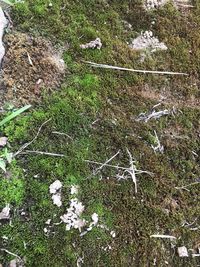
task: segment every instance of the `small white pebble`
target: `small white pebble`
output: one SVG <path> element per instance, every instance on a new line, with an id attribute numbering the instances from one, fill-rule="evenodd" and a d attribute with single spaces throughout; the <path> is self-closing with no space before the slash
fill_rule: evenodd
<path id="1" fill-rule="evenodd" d="M 188 251 L 186 247 L 184 246 L 180 247 L 178 247 L 178 253 L 179 257 L 188 257 L 189 255 L 188 256 Z"/>

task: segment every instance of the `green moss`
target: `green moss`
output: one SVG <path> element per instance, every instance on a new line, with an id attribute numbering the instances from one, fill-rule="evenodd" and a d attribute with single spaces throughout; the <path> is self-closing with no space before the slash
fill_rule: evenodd
<path id="1" fill-rule="evenodd" d="M 63 158 L 58 158 L 35 154 L 20 155 L 15 164 L 10 166 L 11 178 L 0 180 L 3 189 L 0 198 L 3 203 L 11 202 L 13 207 L 25 209 L 27 214 L 24 218 L 16 213 L 12 220 L 14 227 L 5 224 L 2 228 L 2 235 L 8 235 L 7 249 L 27 258 L 27 266 L 76 266 L 77 257 L 84 255 L 84 266 L 151 266 L 156 257 L 158 266 L 164 266 L 166 260 L 173 266 L 195 266 L 196 262 L 182 261 L 172 250 L 168 241 L 149 239 L 150 235 L 155 233 L 170 234 L 180 237 L 177 245 L 186 245 L 192 249 L 196 246 L 198 239 L 197 232 L 181 227 L 184 220 L 192 221 L 199 215 L 199 206 L 194 204 L 198 199 L 198 185 L 191 188 L 189 193 L 175 188 L 196 181 L 200 172 L 196 156 L 191 151 L 198 154 L 199 148 L 198 134 L 199 112 L 197 105 L 199 72 L 199 8 L 186 14 L 177 11 L 171 3 L 156 11 L 148 12 L 144 11 L 141 1 L 101 1 L 94 0 L 72 1 L 55 0 L 50 7 L 47 0 L 27 0 L 16 5 L 13 11 L 14 21 L 18 28 L 38 35 L 38 24 L 42 35 L 46 36 L 54 42 L 69 43 L 69 49 L 64 52 L 64 59 L 69 71 L 60 90 L 50 95 L 44 95 L 44 101 L 39 107 L 9 123 L 4 129 L 4 135 L 8 136 L 11 151 L 16 151 L 23 144 L 33 139 L 42 123 L 47 120 L 51 119 L 42 129 L 37 139 L 28 149 L 63 154 Z M 84 216 L 89 222 L 93 213 L 98 213 L 100 223 L 105 224 L 110 230 L 95 228 L 82 238 L 76 230 L 67 232 L 64 225 L 51 225 L 49 237 L 44 235 L 45 222 L 49 219 L 58 224 L 61 215 L 65 213 L 70 201 L 70 188 L 71 184 L 78 184 L 80 188 L 79 197 L 85 206 Z M 99 165 L 85 163 L 85 159 L 104 163 L 120 149 L 120 153 L 110 164 L 129 167 L 129 159 L 125 148 L 130 150 L 136 160 L 138 169 L 151 171 L 154 175 L 141 174 L 137 176 L 138 190 L 136 195 L 132 179 L 118 181 L 115 175 L 124 173 L 114 168 L 105 167 L 96 175 L 92 175 Z M 167 51 L 159 51 L 146 57 L 144 61 L 140 61 L 140 53 L 130 50 L 126 43 L 141 32 L 150 29 L 169 47 Z M 181 71 L 189 73 L 190 77 L 147 75 L 141 75 L 102 69 L 95 69 L 83 63 L 84 60 L 142 69 Z M 135 120 L 141 112 L 148 112 L 160 99 L 162 92 L 167 98 L 160 107 L 172 110 L 174 104 L 177 108 L 175 114 L 145 123 Z M 62 183 L 63 208 L 59 209 L 53 205 L 49 191 L 49 185 L 58 178 Z M 101 37 L 103 45 L 101 50 L 81 50 L 80 45 L 96 38 Z M 150 144 L 155 144 L 154 129 L 158 134 L 164 149 L 164 154 L 154 154 Z M 173 199 L 179 204 L 175 211 L 166 200 Z M 0 257 L 0 261 L 7 264 L 11 257 L 5 254 Z M 109 231 L 116 230 L 116 238 L 112 240 Z M 132 24 L 132 30 L 128 30 L 124 20 Z M 189 137 L 185 139 L 174 137 L 169 132 L 175 133 L 177 137 L 184 136 Z M 55 135 L 54 130 L 68 135 Z M 22 175 L 21 168 L 26 169 L 26 176 Z M 112 249 L 106 251 L 102 249 L 110 245 Z M 23 241 L 27 242 L 27 249 L 24 248 Z"/>

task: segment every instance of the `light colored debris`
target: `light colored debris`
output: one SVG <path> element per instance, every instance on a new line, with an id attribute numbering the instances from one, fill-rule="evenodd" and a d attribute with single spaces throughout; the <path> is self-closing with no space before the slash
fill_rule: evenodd
<path id="1" fill-rule="evenodd" d="M 62 183 L 58 180 L 56 180 L 56 181 L 52 183 L 49 187 L 49 190 L 52 195 L 53 204 L 58 206 L 59 207 L 63 206 L 62 205 L 61 197 L 61 193 Z"/>
<path id="2" fill-rule="evenodd" d="M 79 186 L 77 185 L 72 185 L 71 188 L 71 195 L 77 195 L 79 190 Z"/>
<path id="3" fill-rule="evenodd" d="M 7 139 L 8 141 L 7 137 L 0 137 L 0 147 L 4 147 L 7 143 Z"/>
<path id="4" fill-rule="evenodd" d="M 0 250 L 6 252 L 6 253 L 15 257 L 20 261 L 18 262 L 21 262 L 22 264 L 23 261 L 21 257 L 14 253 L 13 253 L 6 249 L 2 248 Z"/>
<path id="5" fill-rule="evenodd" d="M 104 167 L 116 157 L 120 152 L 119 150 L 117 153 L 107 160 L 106 161 L 106 162 L 101 165 L 101 166 L 94 171 L 93 170 L 93 175 L 95 175 L 99 173 L 99 170 L 100 172 L 103 168 Z"/>
<path id="6" fill-rule="evenodd" d="M 114 239 L 116 236 L 116 235 L 115 231 L 111 231 L 110 234 Z"/>
<path id="7" fill-rule="evenodd" d="M 130 166 L 128 167 L 122 167 L 108 164 L 111 160 L 119 154 L 119 151 L 110 159 L 104 163 L 101 163 L 93 161 L 85 160 L 85 161 L 89 163 L 93 163 L 99 165 L 101 165 L 102 166 L 98 169 L 96 170 L 101 170 L 102 168 L 106 166 L 109 167 L 114 168 L 118 170 L 123 170 L 123 174 L 117 174 L 117 176 L 116 176 L 118 180 L 131 178 L 135 186 L 135 191 L 137 194 L 137 184 L 136 175 L 139 174 L 145 173 L 152 176 L 153 175 L 152 173 L 147 171 L 139 170 L 136 168 L 135 161 L 134 161 L 132 156 L 129 150 L 127 148 L 127 152 L 129 157 L 129 162 Z M 127 174 L 128 172 L 128 176 Z"/>
<path id="8" fill-rule="evenodd" d="M 62 206 L 61 195 L 60 193 L 57 193 L 52 195 L 53 204 L 59 207 L 61 207 Z"/>
<path id="9" fill-rule="evenodd" d="M 42 151 L 28 150 L 23 151 L 25 152 L 21 152 L 22 155 L 29 154 L 34 154 L 43 155 L 55 157 L 65 157 L 65 155 L 63 154 L 54 153 Z"/>
<path id="10" fill-rule="evenodd" d="M 199 181 L 193 183 L 180 187 L 175 187 L 175 189 L 177 189 L 182 190 L 180 189 L 185 190 L 189 192 L 191 190 L 187 189 L 187 188 L 191 186 L 196 185 L 200 183 Z"/>
<path id="11" fill-rule="evenodd" d="M 7 25 L 7 23 L 8 23 L 3 11 L 0 5 L 0 68 L 1 70 L 1 66 L 3 58 L 5 54 L 5 49 L 3 43 L 3 39 L 2 41 L 3 37 L 4 31 Z"/>
<path id="12" fill-rule="evenodd" d="M 0 213 L 0 220 L 7 219 L 11 218 L 10 217 L 10 205 L 8 204 L 7 203 L 6 207 L 4 207 Z"/>
<path id="13" fill-rule="evenodd" d="M 169 115 L 171 112 L 169 110 L 165 109 L 166 110 L 157 111 L 153 110 L 152 112 L 148 114 L 149 113 L 141 113 L 136 120 L 137 121 L 143 121 L 147 122 L 151 119 L 158 119 L 163 116 Z"/>
<path id="14" fill-rule="evenodd" d="M 180 247 L 177 248 L 179 249 L 177 249 L 179 257 L 188 257 L 189 255 L 188 256 L 188 251 L 186 247 L 184 246 Z"/>
<path id="15" fill-rule="evenodd" d="M 53 194 L 58 193 L 56 192 L 62 188 L 62 183 L 58 180 L 56 180 L 56 181 L 52 183 L 49 187 L 50 193 Z"/>
<path id="16" fill-rule="evenodd" d="M 102 43 L 100 38 L 96 38 L 95 40 L 85 44 L 81 44 L 80 47 L 80 48 L 85 49 L 91 48 L 92 49 L 99 49 L 99 51 L 102 47 Z"/>
<path id="17" fill-rule="evenodd" d="M 136 50 L 144 50 L 148 49 L 150 52 L 154 52 L 158 50 L 167 50 L 167 46 L 162 42 L 159 41 L 158 38 L 154 37 L 152 31 L 144 31 L 146 32 L 142 32 L 137 38 L 133 39 L 131 43 L 129 45 L 130 48 Z"/>
<path id="18" fill-rule="evenodd" d="M 94 62 L 86 61 L 82 61 L 85 63 L 91 65 L 91 67 L 99 68 L 110 69 L 116 70 L 127 71 L 138 73 L 149 74 L 153 74 L 170 75 L 183 75 L 188 76 L 188 74 L 184 73 L 177 72 L 161 71 L 144 70 L 139 70 L 127 68 L 114 66 L 105 64 L 98 64 Z"/>
<path id="19" fill-rule="evenodd" d="M 82 202 L 81 202 L 76 198 L 72 199 L 71 199 L 70 203 L 70 207 L 67 209 L 67 213 L 60 217 L 62 221 L 66 224 L 66 229 L 68 232 L 71 228 L 78 229 L 81 233 L 82 228 L 84 227 L 86 223 L 85 219 L 82 219 L 81 216 L 83 212 L 85 207 L 83 206 Z"/>
<path id="20" fill-rule="evenodd" d="M 54 134 L 65 136 L 72 140 L 74 139 L 70 136 L 68 134 L 56 131 L 51 132 Z"/>
<path id="21" fill-rule="evenodd" d="M 196 253 L 192 254 L 192 257 L 200 257 L 200 254 L 194 254 Z"/>
<path id="22" fill-rule="evenodd" d="M 145 0 L 144 3 L 144 8 L 147 10 L 151 10 L 157 8 L 158 8 L 165 5 L 169 0 Z"/>
<path id="23" fill-rule="evenodd" d="M 149 236 L 152 238 L 152 237 L 155 238 L 169 239 L 176 239 L 176 237 L 170 235 L 166 235 L 157 234 Z"/>
<path id="24" fill-rule="evenodd" d="M 50 225 L 51 221 L 51 219 L 48 219 L 45 223 L 45 224 Z"/>
<path id="25" fill-rule="evenodd" d="M 28 52 L 27 53 L 28 60 L 30 65 L 33 66 L 33 62 Z"/>
<path id="26" fill-rule="evenodd" d="M 161 144 L 157 134 L 155 130 L 154 132 L 155 136 L 155 141 L 156 145 L 151 145 L 151 146 L 155 153 L 158 152 L 163 153 L 164 151 L 164 146 L 162 145 Z"/>
<path id="27" fill-rule="evenodd" d="M 81 267 L 81 266 L 84 262 L 84 255 L 83 257 L 79 257 L 77 260 L 77 267 Z"/>

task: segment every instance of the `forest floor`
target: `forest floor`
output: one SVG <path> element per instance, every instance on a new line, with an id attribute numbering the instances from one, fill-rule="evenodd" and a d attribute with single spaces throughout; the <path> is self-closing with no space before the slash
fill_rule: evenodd
<path id="1" fill-rule="evenodd" d="M 200 4 L 196 1 L 190 2 L 191 7 L 185 7 L 169 2 L 158 8 L 146 10 L 143 1 L 91 0 L 26 0 L 13 5 L 9 11 L 13 25 L 7 28 L 4 38 L 6 52 L 3 64 L 0 92 L 0 120 L 23 106 L 31 103 L 32 107 L 1 127 L 0 137 L 6 137 L 8 142 L 0 145 L 0 160 L 6 161 L 6 170 L 0 170 L 0 262 L 3 266 L 11 266 L 11 259 L 16 266 L 63 267 L 104 267 L 183 266 L 187 267 L 200 266 L 200 158 L 200 93 Z M 146 31 L 150 32 L 168 49 L 135 49 L 132 41 Z M 178 72 L 186 75 L 158 74 L 124 71 L 94 67 L 86 61 L 139 70 Z M 80 229 L 69 228 L 69 221 L 63 219 L 75 198 L 79 205 L 76 214 Z M 99 37 L 103 47 L 82 49 L 81 45 L 92 41 Z M 61 187 L 53 194 L 50 187 L 56 181 L 60 181 Z M 7 218 L 1 219 L 6 204 L 10 211 Z M 180 250 L 183 246 L 189 254 L 181 257 Z M 11 160 L 7 159 L 8 154 L 13 156 Z"/>

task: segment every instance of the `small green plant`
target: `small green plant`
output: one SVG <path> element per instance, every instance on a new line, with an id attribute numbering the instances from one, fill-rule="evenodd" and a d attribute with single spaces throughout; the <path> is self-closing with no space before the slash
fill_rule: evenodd
<path id="1" fill-rule="evenodd" d="M 1 122 L 0 120 L 0 126 L 2 126 L 7 123 L 11 120 L 13 119 L 25 111 L 31 107 L 31 105 L 27 105 L 13 112 L 2 120 Z"/>
<path id="2" fill-rule="evenodd" d="M 6 147 L 3 152 L 0 156 L 0 167 L 5 173 L 6 171 L 6 164 L 9 163 L 9 165 L 12 161 L 13 153 L 9 152 L 8 153 L 8 149 Z"/>

